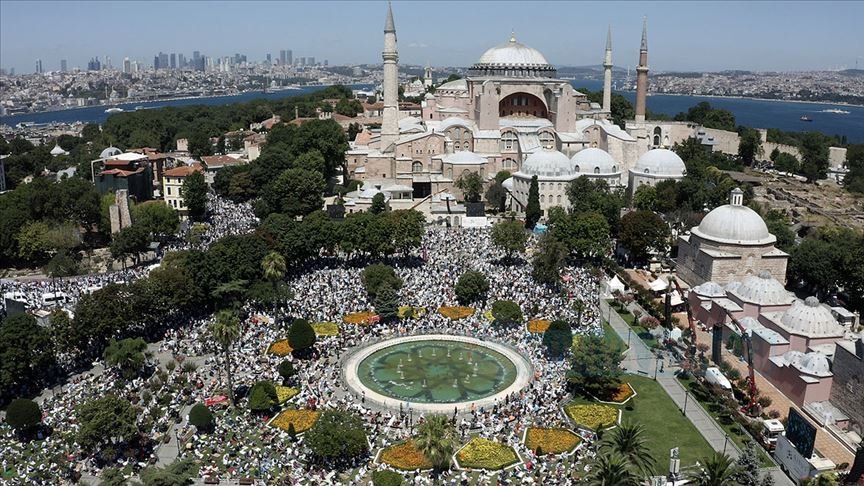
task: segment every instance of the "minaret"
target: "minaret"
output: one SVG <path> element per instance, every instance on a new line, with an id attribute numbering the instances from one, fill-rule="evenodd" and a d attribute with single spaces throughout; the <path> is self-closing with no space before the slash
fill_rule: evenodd
<path id="1" fill-rule="evenodd" d="M 428 62 L 424 70 L 424 87 L 428 89 L 428 88 L 432 87 L 433 83 L 433 71 L 430 65 L 429 66 Z"/>
<path id="2" fill-rule="evenodd" d="M 604 81 L 603 102 L 602 107 L 603 111 L 607 113 L 611 111 L 611 96 L 612 74 L 612 67 L 613 69 L 612 59 L 611 25 L 607 31 L 604 65 L 603 63 L 604 71 Z"/>
<path id="3" fill-rule="evenodd" d="M 398 69 L 397 65 L 398 59 L 396 31 L 391 7 L 388 3 L 388 10 L 384 30 L 384 49 L 382 54 L 383 62 L 383 83 L 384 99 L 383 116 L 380 143 L 380 149 L 383 153 L 394 143 L 398 140 L 399 135 L 398 124 Z"/>
<path id="4" fill-rule="evenodd" d="M 643 27 L 642 36 L 639 59 L 639 64 L 637 68 L 637 88 L 636 99 L 635 120 L 638 122 L 645 122 L 646 100 L 648 85 L 648 73 L 647 30 L 647 20 L 643 20 Z"/>

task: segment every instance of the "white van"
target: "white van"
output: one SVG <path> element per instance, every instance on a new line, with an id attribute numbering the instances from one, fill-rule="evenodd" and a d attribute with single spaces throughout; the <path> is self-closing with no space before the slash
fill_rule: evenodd
<path id="1" fill-rule="evenodd" d="M 42 302 L 44 306 L 49 306 L 61 303 L 65 303 L 67 300 L 67 295 L 63 292 L 58 292 L 54 293 L 48 292 L 42 294 Z"/>
<path id="2" fill-rule="evenodd" d="M 717 367 L 708 367 L 705 372 L 705 381 L 708 383 L 714 384 L 725 390 L 730 391 L 732 390 L 731 382 L 723 374 Z"/>

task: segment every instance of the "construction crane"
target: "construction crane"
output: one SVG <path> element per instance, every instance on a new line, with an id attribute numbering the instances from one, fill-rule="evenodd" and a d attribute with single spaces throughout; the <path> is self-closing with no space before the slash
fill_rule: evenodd
<path id="1" fill-rule="evenodd" d="M 690 358 L 695 359 L 697 347 L 697 331 L 688 298 L 686 299 L 680 285 L 675 277 L 671 276 L 668 278 L 674 285 L 681 298 L 684 303 L 689 327 L 691 334 L 690 346 L 689 347 Z"/>
<path id="2" fill-rule="evenodd" d="M 746 352 L 746 357 L 748 368 L 749 392 L 750 392 L 749 403 L 745 406 L 744 411 L 751 415 L 757 412 L 757 399 L 758 391 L 756 386 L 753 362 L 753 356 L 752 341 L 745 328 L 732 314 L 727 308 L 722 308 L 725 313 L 741 333 L 742 338 L 745 344 Z M 722 324 L 718 322 L 714 326 L 719 326 Z"/>

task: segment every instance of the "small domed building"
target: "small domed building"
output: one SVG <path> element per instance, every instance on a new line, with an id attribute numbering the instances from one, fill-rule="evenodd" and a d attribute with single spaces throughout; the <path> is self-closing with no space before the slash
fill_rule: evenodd
<path id="1" fill-rule="evenodd" d="M 538 177 L 539 200 L 541 210 L 545 216 L 550 207 L 559 206 L 568 210 L 570 205 L 567 196 L 567 187 L 569 182 L 577 178 L 580 174 L 575 170 L 574 165 L 566 155 L 556 150 L 541 150 L 531 154 L 527 157 L 520 170 L 513 174 L 513 190 L 512 194 L 524 211 L 527 204 L 531 181 L 534 175 Z"/>
<path id="2" fill-rule="evenodd" d="M 653 186 L 662 181 L 669 180 L 682 180 L 686 174 L 686 167 L 682 159 L 674 152 L 667 149 L 658 148 L 650 150 L 639 157 L 634 168 L 630 169 L 630 188 L 634 192 L 642 185 L 648 185 Z"/>
<path id="3" fill-rule="evenodd" d="M 716 208 L 707 214 L 698 227 L 691 228 L 690 234 L 680 235 L 677 263 L 678 274 L 692 287 L 710 281 L 720 284 L 726 284 L 733 281 L 742 281 L 749 276 L 756 276 L 765 271 L 780 283 L 785 282 L 788 254 L 775 247 L 776 237 L 770 233 L 764 221 L 758 213 L 743 205 L 743 192 L 736 188 L 730 193 L 730 203 Z"/>
<path id="4" fill-rule="evenodd" d="M 589 147 L 577 152 L 571 159 L 575 172 L 590 179 L 600 179 L 606 181 L 610 187 L 616 187 L 621 185 L 621 172 L 616 162 L 609 153 L 601 149 L 593 147 Z"/>

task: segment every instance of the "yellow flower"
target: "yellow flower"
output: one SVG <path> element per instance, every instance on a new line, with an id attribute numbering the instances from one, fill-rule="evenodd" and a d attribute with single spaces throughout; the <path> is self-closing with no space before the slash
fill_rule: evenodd
<path id="1" fill-rule="evenodd" d="M 543 319 L 530 320 L 527 326 L 528 331 L 532 333 L 544 333 L 549 327 L 551 323 L 551 320 Z"/>
<path id="2" fill-rule="evenodd" d="M 539 447 L 544 454 L 556 454 L 567 453 L 575 449 L 581 440 L 576 434 L 569 430 L 558 428 L 538 428 L 532 427 L 527 430 L 525 441 L 525 446 L 535 452 Z"/>
<path id="3" fill-rule="evenodd" d="M 268 348 L 267 353 L 272 354 L 278 356 L 286 356 L 290 354 L 293 350 L 289 344 L 287 339 L 283 339 L 275 342 L 271 344 Z"/>
<path id="4" fill-rule="evenodd" d="M 300 433 L 304 432 L 312 427 L 318 419 L 321 413 L 320 411 L 304 410 L 298 410 L 290 409 L 282 412 L 273 419 L 271 425 L 287 432 L 291 423 L 294 425 L 294 429 L 296 433 Z"/>
<path id="5" fill-rule="evenodd" d="M 363 311 L 350 314 L 343 317 L 343 322 L 351 324 L 360 325 L 367 325 L 372 324 L 377 316 L 374 312 L 368 311 Z"/>
<path id="6" fill-rule="evenodd" d="M 457 459 L 460 466 L 466 468 L 495 470 L 504 468 L 519 461 L 519 457 L 512 448 L 503 444 L 478 437 L 475 437 L 464 447 L 457 453 Z"/>
<path id="7" fill-rule="evenodd" d="M 474 309 L 470 307 L 460 306 L 452 306 L 454 307 L 443 306 L 438 309 L 439 314 L 452 320 L 457 320 L 461 319 L 466 318 L 474 314 Z"/>
<path id="8" fill-rule="evenodd" d="M 619 412 L 616 408 L 604 405 L 590 404 L 584 405 L 570 405 L 565 407 L 566 413 L 572 420 L 578 424 L 593 430 L 608 428 L 617 424 Z"/>
<path id="9" fill-rule="evenodd" d="M 280 405 L 289 400 L 298 394 L 300 390 L 296 388 L 279 385 L 275 386 L 277 394 L 277 401 Z"/>
<path id="10" fill-rule="evenodd" d="M 383 449 L 379 458 L 380 462 L 385 463 L 398 469 L 405 470 L 428 469 L 433 466 L 431 462 L 416 446 L 412 438 L 402 443 L 394 445 L 387 448 Z"/>
<path id="11" fill-rule="evenodd" d="M 483 317 L 488 321 L 494 321 L 494 317 L 491 311 L 492 310 L 488 310 L 484 312 Z"/>
<path id="12" fill-rule="evenodd" d="M 337 336 L 339 333 L 339 328 L 337 323 L 331 322 L 320 322 L 316 323 L 312 323 L 312 327 L 315 332 L 317 336 Z"/>

